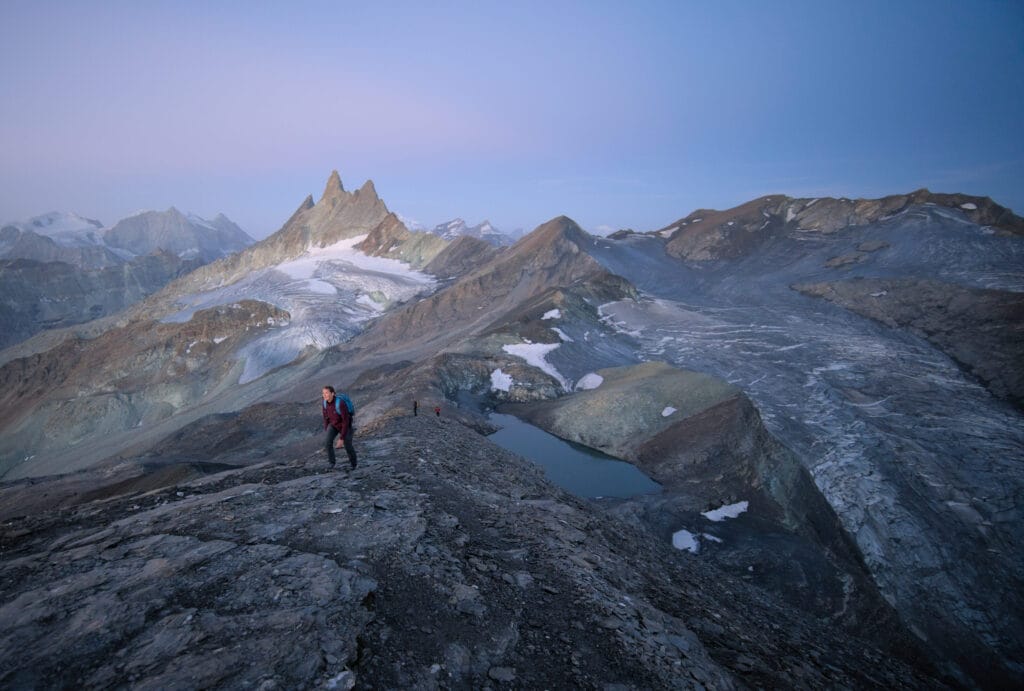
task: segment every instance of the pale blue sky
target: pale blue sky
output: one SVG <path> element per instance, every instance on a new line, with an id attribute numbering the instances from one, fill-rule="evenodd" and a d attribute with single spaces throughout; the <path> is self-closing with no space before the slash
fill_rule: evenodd
<path id="1" fill-rule="evenodd" d="M 998 0 L 895 2 L 862 1 L 570 2 L 28 2 L 0 0 L 0 222 L 56 210 L 73 211 L 111 223 L 137 210 L 176 207 L 208 217 L 221 210 L 258 238 L 278 229 L 308 192 L 318 196 L 331 169 L 337 168 L 349 190 L 372 178 L 388 207 L 422 223 L 434 224 L 456 217 L 528 229 L 565 213 L 591 231 L 629 227 L 649 231 L 701 207 L 725 208 L 766 193 L 873 197 L 921 188 L 986 195 L 1022 214 L 1024 200 L 1024 3 Z"/>

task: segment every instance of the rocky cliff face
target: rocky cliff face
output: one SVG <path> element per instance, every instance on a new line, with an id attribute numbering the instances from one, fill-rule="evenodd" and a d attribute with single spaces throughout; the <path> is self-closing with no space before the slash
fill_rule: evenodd
<path id="1" fill-rule="evenodd" d="M 422 268 L 433 260 L 447 245 L 446 241 L 431 234 L 410 232 L 393 213 L 386 218 L 369 233 L 364 241 L 358 244 L 356 248 L 371 256 L 387 257 L 401 261 L 415 268 Z"/>
<path id="2" fill-rule="evenodd" d="M 378 196 L 372 181 L 367 181 L 360 189 L 350 193 L 345 190 L 337 171 L 332 171 L 320 200 L 314 204 L 312 196 L 307 197 L 280 230 L 242 252 L 213 263 L 202 270 L 193 273 L 187 280 L 169 287 L 169 294 L 194 292 L 211 286 L 238 281 L 250 271 L 275 265 L 298 256 L 311 247 L 324 247 L 341 240 L 367 234 L 389 218 L 390 213 L 384 203 Z"/>
<path id="3" fill-rule="evenodd" d="M 460 277 L 468 273 L 493 259 L 498 252 L 493 246 L 482 240 L 467 236 L 462 236 L 453 241 L 439 253 L 424 267 L 426 271 L 442 279 L 450 279 Z"/>
<path id="4" fill-rule="evenodd" d="M 188 273 L 199 265 L 199 260 L 186 260 L 169 252 L 157 252 L 101 269 L 83 270 L 62 261 L 0 260 L 0 292 L 4 297 L 0 307 L 0 350 L 22 341 L 43 330 L 70 326 L 113 314 L 157 291 L 173 279 Z"/>
<path id="5" fill-rule="evenodd" d="M 662 688 L 826 687 L 942 687 L 925 669 L 870 641 L 840 634 L 711 565 L 687 559 L 646 533 L 548 485 L 535 468 L 451 420 L 411 416 L 360 433 L 361 467 L 349 476 L 327 471 L 310 436 L 305 452 L 139 494 L 130 485 L 108 486 L 105 500 L 5 520 L 0 538 L 5 557 L 0 567 L 3 668 L 0 681 L 6 686 L 279 687 L 379 688 L 455 687 L 604 688 L 614 685 Z M 224 425 L 207 426 L 206 448 L 220 447 Z M 26 495 L 22 485 L 2 488 L 5 508 Z M 282 407 L 274 417 L 296 425 L 295 411 Z"/>
<path id="6" fill-rule="evenodd" d="M 138 322 L 111 330 L 92 340 L 68 340 L 43 353 L 9 362 L 0 368 L 0 431 L 0 473 L 5 478 L 62 473 L 93 465 L 120 447 L 140 443 L 172 425 L 186 423 L 190 408 L 236 383 L 243 365 L 237 353 L 263 331 L 283 326 L 290 315 L 262 302 L 245 301 L 197 312 L 189 322 L 165 324 Z M 178 412 L 186 417 L 176 422 L 171 420 Z"/>
<path id="7" fill-rule="evenodd" d="M 880 596 L 851 539 L 803 466 L 766 431 L 752 403 L 736 388 L 705 374 L 681 371 L 662 363 L 651 362 L 633 366 L 598 370 L 596 386 L 551 401 L 504 407 L 563 438 L 633 461 L 664 488 L 662 492 L 610 503 L 615 514 L 632 518 L 670 543 L 679 532 L 686 534 L 690 551 L 733 572 L 739 578 L 746 578 L 845 629 L 870 635 L 895 647 L 916 647 L 893 609 Z M 702 513 L 724 506 L 742 506 L 741 519 L 718 525 Z"/>

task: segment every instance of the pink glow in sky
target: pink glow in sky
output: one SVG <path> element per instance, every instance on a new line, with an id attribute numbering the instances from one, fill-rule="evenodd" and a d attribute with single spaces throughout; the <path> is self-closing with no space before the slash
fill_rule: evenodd
<path id="1" fill-rule="evenodd" d="M 1024 54 L 1024 14 L 1017 3 L 989 1 L 946 5 L 937 13 L 934 3 L 593 2 L 453 3 L 27 2 L 0 3 L 0 223 L 52 211 L 74 211 L 110 224 L 139 209 L 176 207 L 210 217 L 221 210 L 257 238 L 278 229 L 306 194 L 319 192 L 330 169 L 338 168 L 349 189 L 372 177 L 389 208 L 430 226 L 457 216 L 528 229 L 565 213 L 589 229 L 658 228 L 700 207 L 727 207 L 762 194 L 878 196 L 921 188 L 988 195 L 1020 212 L 1024 209 Z"/>

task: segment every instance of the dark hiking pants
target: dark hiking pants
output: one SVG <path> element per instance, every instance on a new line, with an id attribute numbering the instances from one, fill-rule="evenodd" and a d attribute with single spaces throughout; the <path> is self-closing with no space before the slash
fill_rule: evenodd
<path id="1" fill-rule="evenodd" d="M 340 432 L 330 424 L 326 430 L 325 445 L 327 451 L 329 464 L 334 467 L 336 461 L 334 445 L 335 440 Z M 354 449 L 352 441 L 354 432 L 351 424 L 346 434 L 343 438 L 344 446 L 348 456 L 351 467 L 355 468 L 357 463 L 356 453 Z"/>

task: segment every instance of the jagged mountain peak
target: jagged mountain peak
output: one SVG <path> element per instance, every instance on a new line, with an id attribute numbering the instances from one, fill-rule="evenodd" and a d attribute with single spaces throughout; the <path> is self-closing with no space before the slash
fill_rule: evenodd
<path id="1" fill-rule="evenodd" d="M 532 232 L 516 243 L 515 248 L 534 249 L 543 245 L 566 242 L 579 246 L 587 239 L 588 235 L 574 220 L 564 215 L 560 215 L 540 225 Z"/>
<path id="2" fill-rule="evenodd" d="M 368 178 L 364 183 L 355 193 L 356 195 L 361 196 L 371 195 L 374 198 L 379 199 L 373 180 Z"/>
<path id="3" fill-rule="evenodd" d="M 336 199 L 342 196 L 347 196 L 347 192 L 345 191 L 339 174 L 337 170 L 332 170 L 326 183 L 324 191 L 321 197 L 321 201 Z"/>

